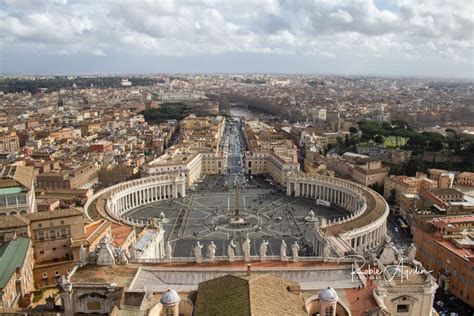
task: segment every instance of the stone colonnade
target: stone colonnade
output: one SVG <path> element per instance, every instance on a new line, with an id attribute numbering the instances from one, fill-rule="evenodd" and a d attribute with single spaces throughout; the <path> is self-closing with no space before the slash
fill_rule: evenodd
<path id="1" fill-rule="evenodd" d="M 346 216 L 329 221 L 322 226 L 326 227 L 345 224 L 362 216 L 367 212 L 373 212 L 373 209 L 368 209 L 367 197 L 376 201 L 370 204 L 376 207 L 384 208 L 379 218 L 364 225 L 338 235 L 353 249 L 359 253 L 361 253 L 375 247 L 384 241 L 387 230 L 386 226 L 386 222 L 389 211 L 388 205 L 384 199 L 380 195 L 366 187 L 346 180 L 330 177 L 297 173 L 289 176 L 287 183 L 287 195 L 290 196 L 312 198 L 310 199 L 321 200 L 323 204 L 327 202 L 347 210 L 350 214 Z M 315 243 L 314 247 L 315 255 L 320 256 L 323 248 L 324 236 L 315 230 Z"/>
<path id="2" fill-rule="evenodd" d="M 148 224 L 148 219 L 126 217 L 124 214 L 128 211 L 137 207 L 151 203 L 186 196 L 185 175 L 177 175 L 167 174 L 162 175 L 152 176 L 124 182 L 107 188 L 98 193 L 99 199 L 97 205 L 99 205 L 100 199 L 105 199 L 105 211 L 115 220 L 128 224 L 136 226 L 144 226 Z"/>

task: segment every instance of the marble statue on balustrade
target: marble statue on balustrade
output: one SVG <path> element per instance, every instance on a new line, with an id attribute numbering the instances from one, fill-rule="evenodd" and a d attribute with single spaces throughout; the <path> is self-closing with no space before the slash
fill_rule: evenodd
<path id="1" fill-rule="evenodd" d="M 280 249 L 280 260 L 282 261 L 286 261 L 288 260 L 287 253 L 287 245 L 285 241 L 286 240 L 282 240 L 281 242 Z"/>
<path id="2" fill-rule="evenodd" d="M 259 250 L 260 257 L 260 261 L 265 261 L 266 259 L 266 255 L 268 247 L 268 241 L 264 240 L 262 240 L 262 244 L 261 242 Z"/>
<path id="3" fill-rule="evenodd" d="M 382 250 L 379 257 L 381 263 L 385 265 L 398 264 L 400 261 L 400 253 L 398 249 L 395 246 L 393 242 L 391 242 L 391 238 L 387 235 L 385 238 L 385 242 Z"/>
<path id="4" fill-rule="evenodd" d="M 229 242 L 227 249 L 228 257 L 229 262 L 234 262 L 235 260 L 235 253 L 236 245 L 233 239 Z"/>
<path id="5" fill-rule="evenodd" d="M 413 243 L 411 243 L 411 244 L 407 250 L 407 259 L 411 261 L 415 261 L 415 260 L 417 249 L 416 245 Z"/>
<path id="6" fill-rule="evenodd" d="M 250 261 L 250 252 L 251 242 L 247 235 L 245 242 L 244 240 L 242 245 L 242 249 L 244 254 L 244 259 L 246 262 Z"/>
<path id="7" fill-rule="evenodd" d="M 125 250 L 121 248 L 117 248 L 116 251 L 117 255 L 116 263 L 120 265 L 124 265 L 129 263 L 128 262 L 129 258 L 127 257 L 126 252 Z"/>
<path id="8" fill-rule="evenodd" d="M 171 262 L 172 256 L 172 247 L 169 241 L 167 242 L 166 242 L 164 251 L 165 253 L 165 261 L 169 262 L 170 260 Z"/>
<path id="9" fill-rule="evenodd" d="M 299 253 L 300 247 L 297 241 L 295 241 L 292 246 L 291 248 L 292 250 L 293 262 L 298 262 L 299 257 Z"/>
<path id="10" fill-rule="evenodd" d="M 323 239 L 323 252 L 322 250 L 323 261 L 326 262 L 329 260 L 331 253 L 331 248 L 328 240 L 326 239 L 327 238 Z"/>
<path id="11" fill-rule="evenodd" d="M 105 235 L 101 240 L 98 245 L 96 251 L 98 252 L 96 264 L 99 265 L 115 265 L 116 261 L 114 248 L 109 236 Z"/>
<path id="12" fill-rule="evenodd" d="M 129 255 L 132 260 L 137 258 L 137 252 L 136 247 L 134 243 L 131 243 L 128 250 L 129 250 Z"/>
<path id="13" fill-rule="evenodd" d="M 197 241 L 195 246 L 194 247 L 194 254 L 196 261 L 196 263 L 201 263 L 202 261 L 202 251 L 203 245 L 198 241 Z"/>
<path id="14" fill-rule="evenodd" d="M 217 247 L 214 242 L 215 241 L 211 241 L 207 248 L 207 256 L 210 262 L 213 262 L 214 260 Z"/>
<path id="15" fill-rule="evenodd" d="M 81 266 L 87 264 L 87 249 L 83 246 L 85 245 L 81 245 L 80 249 L 79 250 L 80 264 Z"/>

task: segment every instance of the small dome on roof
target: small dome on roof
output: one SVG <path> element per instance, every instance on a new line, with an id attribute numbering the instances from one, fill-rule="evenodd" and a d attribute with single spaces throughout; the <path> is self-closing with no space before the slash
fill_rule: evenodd
<path id="1" fill-rule="evenodd" d="M 169 289 L 165 292 L 164 292 L 162 296 L 160 301 L 161 303 L 162 304 L 166 306 L 173 306 L 179 303 L 180 301 L 180 297 L 176 291 L 171 289 Z"/>
<path id="2" fill-rule="evenodd" d="M 336 292 L 333 288 L 329 287 L 325 289 L 322 289 L 319 295 L 319 299 L 322 301 L 329 303 L 336 303 L 334 302 L 338 301 L 338 296 Z"/>

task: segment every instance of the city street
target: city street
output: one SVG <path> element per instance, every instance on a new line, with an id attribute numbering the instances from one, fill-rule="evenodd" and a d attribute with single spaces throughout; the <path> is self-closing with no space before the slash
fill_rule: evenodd
<path id="1" fill-rule="evenodd" d="M 398 219 L 402 217 L 394 215 L 389 215 L 387 223 L 388 233 L 392 239 L 396 247 L 405 251 L 409 247 L 412 242 L 412 237 L 408 231 L 400 226 Z"/>
<path id="2" fill-rule="evenodd" d="M 228 148 L 227 157 L 227 169 L 229 176 L 229 180 L 232 184 L 238 178 L 245 173 L 244 172 L 242 157 L 242 147 L 240 133 L 240 123 L 235 122 L 231 120 L 227 123 L 228 127 L 226 128 L 225 137 L 227 137 Z"/>

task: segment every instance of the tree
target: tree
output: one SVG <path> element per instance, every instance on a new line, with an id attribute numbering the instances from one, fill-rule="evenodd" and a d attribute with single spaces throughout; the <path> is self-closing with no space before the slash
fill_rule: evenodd
<path id="1" fill-rule="evenodd" d="M 429 146 L 435 151 L 441 151 L 443 148 L 443 142 L 441 140 L 437 139 L 433 139 L 429 141 Z"/>
<path id="2" fill-rule="evenodd" d="M 383 122 L 382 124 L 382 128 L 385 130 L 392 130 L 392 126 L 387 122 Z"/>
<path id="3" fill-rule="evenodd" d="M 380 194 L 383 194 L 384 189 L 384 185 L 382 184 L 378 184 L 380 183 L 376 182 L 368 187 L 370 187 L 370 188 Z"/>
<path id="4" fill-rule="evenodd" d="M 390 175 L 405 175 L 405 171 L 403 165 L 399 164 L 398 165 L 394 165 L 390 167 Z"/>
<path id="5" fill-rule="evenodd" d="M 350 134 L 353 135 L 358 133 L 358 129 L 354 127 L 350 127 L 349 130 Z"/>
<path id="6" fill-rule="evenodd" d="M 384 141 L 384 137 L 381 135 L 376 135 L 374 138 L 375 143 L 380 144 L 382 144 Z"/>
<path id="7" fill-rule="evenodd" d="M 426 169 L 426 164 L 420 159 L 410 159 L 405 165 L 404 163 L 405 169 L 404 167 L 407 176 L 415 176 L 416 174 L 416 172 L 425 172 L 427 168 Z"/>
<path id="8" fill-rule="evenodd" d="M 391 189 L 390 191 L 390 195 L 388 201 L 389 204 L 392 205 L 396 204 L 396 189 Z"/>
<path id="9" fill-rule="evenodd" d="M 448 128 L 444 131 L 447 133 L 447 137 L 453 139 L 459 138 L 458 137 L 458 136 L 455 130 L 451 128 Z"/>

